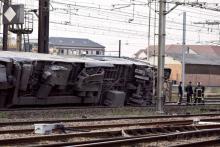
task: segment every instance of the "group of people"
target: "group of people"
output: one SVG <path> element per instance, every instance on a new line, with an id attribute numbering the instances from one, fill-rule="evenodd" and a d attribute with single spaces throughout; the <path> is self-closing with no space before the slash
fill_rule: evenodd
<path id="1" fill-rule="evenodd" d="M 199 103 L 199 104 L 203 103 L 204 105 L 204 97 L 205 87 L 201 85 L 201 82 L 198 82 L 196 87 L 195 87 L 193 91 L 192 82 L 189 82 L 187 86 L 186 85 L 185 90 L 187 94 L 187 105 L 192 103 L 195 104 Z M 178 87 L 179 103 L 177 104 L 181 104 L 182 103 L 183 95 L 183 91 L 182 82 L 180 82 Z"/>

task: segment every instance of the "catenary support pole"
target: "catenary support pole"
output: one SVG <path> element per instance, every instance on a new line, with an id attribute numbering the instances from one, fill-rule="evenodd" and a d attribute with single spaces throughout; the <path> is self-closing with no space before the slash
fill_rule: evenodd
<path id="1" fill-rule="evenodd" d="M 186 46 L 185 47 L 186 43 L 186 12 L 183 12 L 183 33 L 182 40 L 183 38 L 182 43 L 182 83 L 183 95 L 184 97 L 184 91 L 185 87 L 184 89 L 185 85 L 185 54 L 186 50 L 185 52 Z"/>
<path id="2" fill-rule="evenodd" d="M 159 27 L 158 44 L 158 62 L 157 79 L 157 98 L 156 109 L 158 113 L 163 113 L 163 101 L 164 95 L 163 91 L 164 75 L 164 71 L 165 53 L 165 38 L 166 34 L 165 29 L 166 23 L 165 25 L 166 19 L 166 0 L 160 0 L 159 3 Z"/>
<path id="3" fill-rule="evenodd" d="M 148 18 L 149 16 L 148 23 L 148 41 L 147 54 L 147 59 L 149 62 L 150 52 L 150 44 L 151 30 L 151 0 L 149 2 L 149 13 Z"/>
<path id="4" fill-rule="evenodd" d="M 121 40 L 119 40 L 119 58 L 121 58 Z"/>
<path id="5" fill-rule="evenodd" d="M 18 51 L 22 51 L 22 35 L 23 34 L 19 33 L 17 35 L 17 47 Z"/>
<path id="6" fill-rule="evenodd" d="M 2 50 L 7 51 L 8 49 L 8 29 L 9 31 L 8 27 L 10 27 L 6 24 L 4 24 L 3 27 L 3 46 Z M 11 1 L 9 0 L 5 0 L 4 3 L 5 7 L 6 6 L 10 5 Z"/>
<path id="7" fill-rule="evenodd" d="M 38 52 L 41 53 L 49 53 L 49 46 L 48 48 L 49 36 L 49 6 L 50 0 L 39 0 L 39 16 L 38 33 Z"/>

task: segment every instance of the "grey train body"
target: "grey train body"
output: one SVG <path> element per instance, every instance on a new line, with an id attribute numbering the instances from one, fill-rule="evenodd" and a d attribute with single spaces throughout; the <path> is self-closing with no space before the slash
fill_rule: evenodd
<path id="1" fill-rule="evenodd" d="M 63 104 L 90 105 L 122 106 L 126 105 L 139 106 L 154 105 L 152 98 L 153 96 L 153 88 L 157 80 L 153 80 L 156 75 L 156 69 L 152 66 L 146 63 L 132 59 L 126 58 L 102 57 L 67 57 L 52 55 L 34 53 L 6 52 L 1 52 L 0 59 L 0 107 L 4 108 L 12 106 L 45 105 Z M 165 69 L 165 78 L 168 79 L 170 74 L 170 69 Z"/>

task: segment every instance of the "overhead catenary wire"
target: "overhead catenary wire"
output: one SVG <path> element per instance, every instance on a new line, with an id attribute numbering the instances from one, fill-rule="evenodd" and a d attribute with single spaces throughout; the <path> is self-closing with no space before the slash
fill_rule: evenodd
<path id="1" fill-rule="evenodd" d="M 105 32 L 112 32 L 115 34 L 121 34 L 124 36 L 128 35 L 131 36 L 135 36 L 135 38 L 142 38 L 146 37 L 146 31 L 139 31 L 147 27 L 146 19 L 150 18 L 150 20 L 156 22 L 149 26 L 156 29 L 157 25 L 158 18 L 153 16 L 149 17 L 147 13 L 143 14 L 142 12 L 137 9 L 133 12 L 129 9 L 123 10 L 111 10 L 110 5 L 104 4 L 99 4 L 92 2 L 82 2 L 77 0 L 73 1 L 67 0 L 68 1 L 51 0 L 51 4 L 56 6 L 54 8 L 60 8 L 60 10 L 51 10 L 51 17 L 56 15 L 59 17 L 60 15 L 65 17 L 69 24 L 66 24 L 65 21 L 61 21 L 64 19 L 52 19 L 51 22 L 52 24 L 62 26 L 83 28 L 100 31 L 99 35 L 100 34 L 108 34 Z M 188 28 L 189 31 L 197 33 L 197 29 L 201 29 L 201 34 L 206 35 L 212 35 L 217 38 L 219 34 L 215 32 L 219 29 L 217 28 L 213 28 L 213 32 L 206 31 L 211 27 L 206 27 L 195 25 L 190 22 L 187 22 Z M 181 23 L 177 21 L 172 17 L 168 17 L 167 22 L 168 27 L 166 29 L 171 30 L 181 31 Z M 89 24 L 84 25 L 83 21 L 85 18 L 89 21 L 99 20 L 99 22 L 107 22 L 100 25 Z M 127 27 L 122 27 L 110 26 L 106 23 L 113 24 L 113 22 L 119 23 Z M 27 1 L 26 2 L 27 8 L 36 8 L 37 5 L 33 5 Z M 167 36 L 171 40 L 177 40 L 177 34 L 171 34 L 169 34 L 173 36 Z M 129 22 L 125 20 L 134 14 L 135 21 Z M 200 9 L 188 8 L 191 11 L 197 11 Z M 190 14 L 188 17 L 194 18 L 196 13 L 192 13 L 192 17 Z M 181 7 L 176 9 L 177 12 L 181 11 Z M 77 13 L 75 10 L 77 9 L 83 13 Z M 32 0 L 35 4 L 39 0 Z M 154 35 L 150 40 L 156 39 Z M 196 42 L 195 38 L 189 40 Z M 75 19 L 79 20 L 79 22 L 74 22 Z M 154 1 L 155 5 L 158 1 Z M 134 0 L 141 3 L 141 1 Z M 214 18 L 216 14 L 213 14 Z M 153 29 L 150 31 L 153 33 Z M 123 1 L 126 2 L 126 0 Z"/>
<path id="2" fill-rule="evenodd" d="M 167 24 L 168 23 L 176 24 L 181 26 L 181 23 L 172 21 L 171 20 L 167 20 Z M 189 26 L 198 27 L 196 28 L 201 28 L 201 27 L 196 25 L 190 24 L 186 24 Z M 106 19 L 104 18 L 100 18 L 92 16 L 87 16 L 89 17 L 99 19 Z M 130 24 L 144 25 L 146 24 L 140 23 L 132 23 Z M 119 20 L 113 20 L 109 18 L 108 19 L 108 20 L 117 21 Z M 207 29 L 209 28 L 207 27 L 202 27 Z M 194 31 L 194 29 L 193 29 L 189 31 Z M 147 16 L 145 16 L 143 17 L 147 18 Z M 80 16 L 81 15 L 82 17 L 81 13 L 80 15 L 77 16 Z M 86 17 L 85 14 L 84 17 Z M 152 17 L 151 19 L 153 19 Z M 121 20 L 121 22 L 122 22 L 122 21 Z M 125 23 L 126 23 L 126 22 L 125 21 Z"/>
<path id="3" fill-rule="evenodd" d="M 98 17 L 89 16 L 83 15 L 79 14 L 81 15 L 76 15 L 76 17 L 87 17 L 92 19 L 96 19 L 105 20 L 104 18 Z M 180 26 L 179 28 L 175 27 L 173 27 L 169 26 L 169 27 L 166 28 L 168 29 L 177 30 L 181 30 Z M 125 21 L 115 20 L 110 19 L 106 19 L 106 20 L 113 21 L 117 22 L 126 23 Z M 146 24 L 134 23 L 133 25 L 147 26 L 146 25 Z M 204 27 L 196 26 L 196 28 L 210 29 L 208 28 L 210 27 Z M 191 28 L 192 29 L 187 29 L 193 32 L 197 32 L 195 29 Z M 206 34 L 210 34 L 208 33 L 203 31 L 203 32 L 200 33 Z M 214 30 L 218 30 L 217 27 L 216 29 L 212 29 Z M 59 13 L 54 12 L 57 14 Z M 118 29 L 120 30 L 119 27 Z M 65 24 L 64 22 L 63 24 Z M 151 24 L 150 26 L 152 26 Z M 216 35 L 218 35 L 217 33 Z"/>
<path id="4" fill-rule="evenodd" d="M 188 25 L 198 27 L 198 26 L 190 24 L 186 24 Z M 61 3 L 62 4 L 70 5 L 71 4 Z M 140 24 L 138 25 L 144 25 L 142 24 L 138 23 Z M 177 25 L 182 25 L 180 23 Z M 177 22 L 173 22 L 171 23 L 175 23 Z M 103 18 L 98 18 L 101 19 Z M 135 23 L 130 23 L 133 24 Z M 146 15 L 145 17 L 147 17 Z M 60 5 L 60 2 L 59 3 Z M 90 17 L 91 17 L 91 16 L 90 15 Z M 169 23 L 169 20 L 168 21 Z M 208 29 L 208 28 L 207 27 L 207 29 Z"/>

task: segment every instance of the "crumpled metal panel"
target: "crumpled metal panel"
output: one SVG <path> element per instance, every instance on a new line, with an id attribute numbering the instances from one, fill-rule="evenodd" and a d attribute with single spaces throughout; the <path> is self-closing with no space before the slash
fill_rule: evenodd
<path id="1" fill-rule="evenodd" d="M 124 106 L 125 100 L 125 96 L 126 96 L 125 92 L 121 91 L 112 90 L 108 91 L 104 100 L 104 105 L 114 107 L 119 107 Z"/>
<path id="2" fill-rule="evenodd" d="M 0 64 L 0 83 L 8 82 L 7 81 L 6 68 L 5 66 Z"/>
<path id="3" fill-rule="evenodd" d="M 30 64 L 23 64 L 22 69 L 22 73 L 20 85 L 20 90 L 21 90 L 25 91 L 27 88 L 30 77 L 32 72 L 33 66 Z"/>

